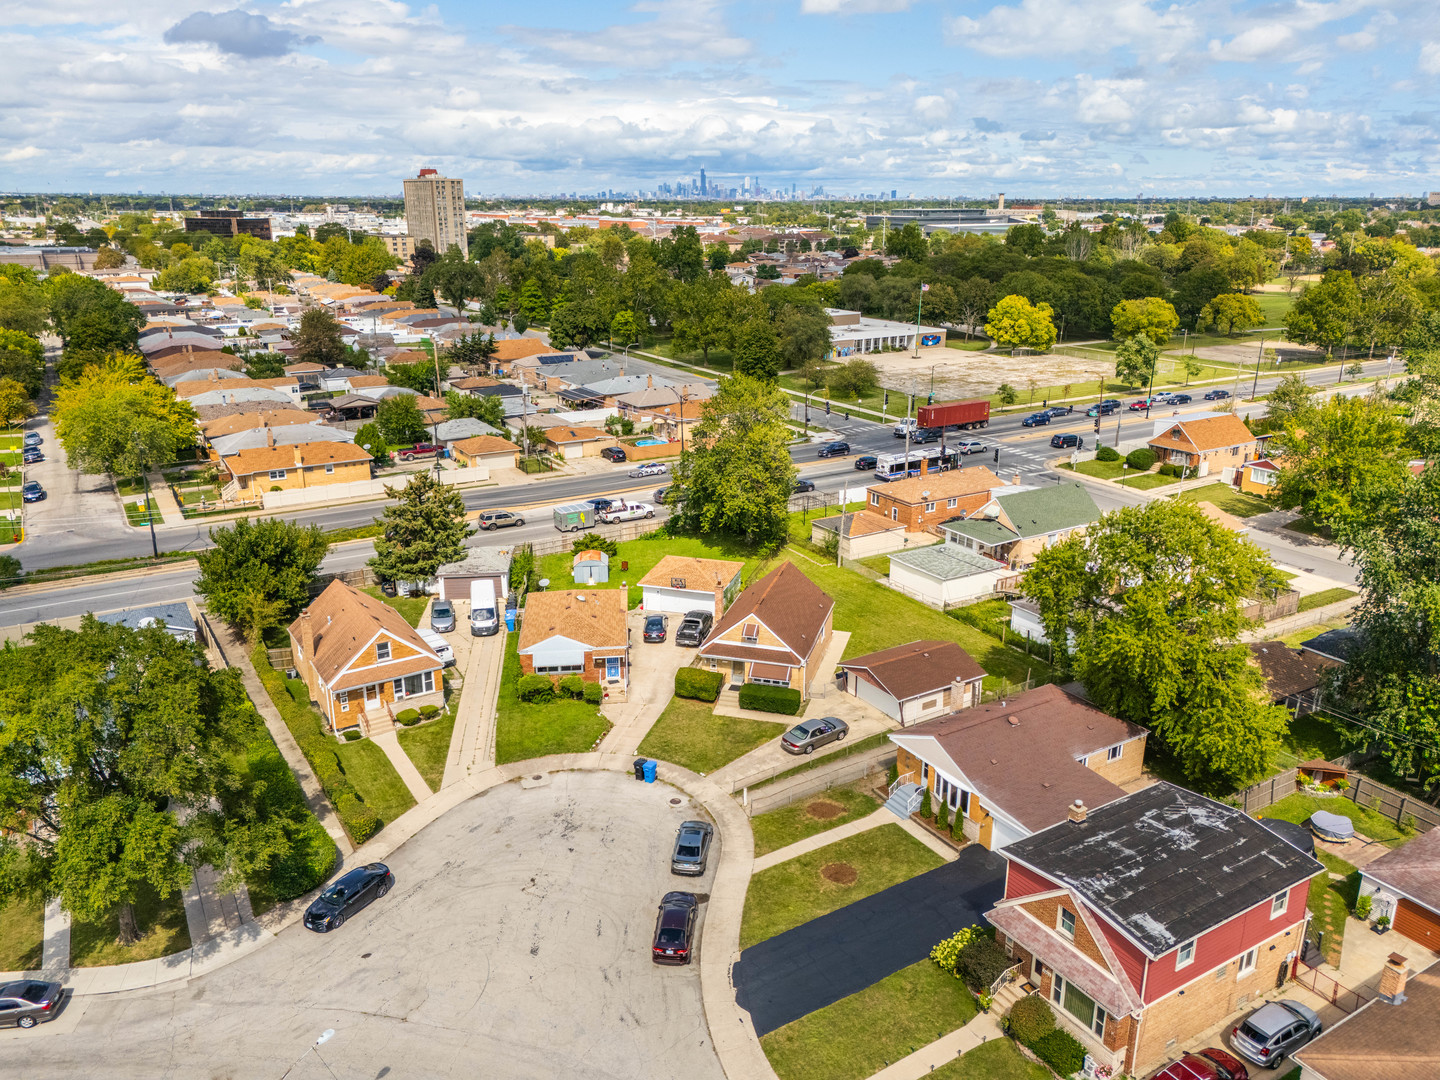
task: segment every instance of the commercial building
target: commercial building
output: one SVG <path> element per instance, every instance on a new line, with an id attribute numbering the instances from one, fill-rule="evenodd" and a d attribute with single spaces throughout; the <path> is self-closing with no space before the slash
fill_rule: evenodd
<path id="1" fill-rule="evenodd" d="M 271 218 L 267 217 L 245 217 L 241 210 L 197 210 L 196 216 L 184 218 L 185 233 L 202 232 L 223 237 L 246 235 L 268 241 L 272 240 Z"/>
<path id="2" fill-rule="evenodd" d="M 437 254 L 444 254 L 451 245 L 457 246 L 463 256 L 468 254 L 463 180 L 441 177 L 435 169 L 420 169 L 418 177 L 404 180 L 404 195 L 408 237 L 414 242 L 429 240 Z"/>

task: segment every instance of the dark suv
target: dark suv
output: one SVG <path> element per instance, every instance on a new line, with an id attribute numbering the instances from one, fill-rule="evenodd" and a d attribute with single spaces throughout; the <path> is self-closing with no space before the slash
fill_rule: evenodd
<path id="1" fill-rule="evenodd" d="M 627 458 L 624 450 L 617 446 L 612 447 L 607 447 L 602 450 L 601 455 L 608 460 L 616 463 L 625 462 Z"/>
<path id="2" fill-rule="evenodd" d="M 1082 437 L 1072 433 L 1073 434 L 1057 434 L 1053 436 L 1050 441 L 1050 446 L 1057 448 L 1066 448 L 1075 447 L 1080 449 L 1084 449 L 1084 441 Z"/>
<path id="3" fill-rule="evenodd" d="M 847 441 L 836 441 L 823 445 L 818 452 L 817 457 L 822 458 L 827 458 L 833 456 L 842 456 L 850 454 L 850 447 Z"/>
<path id="4" fill-rule="evenodd" d="M 1229 391 L 1219 389 L 1215 389 L 1208 392 L 1204 395 L 1204 400 L 1223 400 L 1231 396 Z"/>
<path id="5" fill-rule="evenodd" d="M 703 611 L 692 611 L 687 613 L 675 633 L 675 642 L 677 646 L 688 646 L 697 647 L 703 643 L 713 624 L 713 614 Z"/>

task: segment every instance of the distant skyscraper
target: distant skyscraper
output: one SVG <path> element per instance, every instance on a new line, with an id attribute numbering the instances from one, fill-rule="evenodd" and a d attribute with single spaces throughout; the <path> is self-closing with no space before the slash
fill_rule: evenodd
<path id="1" fill-rule="evenodd" d="M 891 201 L 897 199 L 897 189 L 891 189 L 890 196 Z"/>
<path id="2" fill-rule="evenodd" d="M 707 194 L 708 190 L 706 174 L 703 166 L 700 170 L 699 189 L 699 193 L 703 196 Z"/>
<path id="3" fill-rule="evenodd" d="M 468 255 L 468 245 L 462 180 L 441 177 L 435 169 L 421 169 L 417 178 L 404 180 L 405 210 L 408 234 L 414 241 L 429 240 L 437 254 L 443 255 L 451 245 L 457 246 L 463 255 Z"/>

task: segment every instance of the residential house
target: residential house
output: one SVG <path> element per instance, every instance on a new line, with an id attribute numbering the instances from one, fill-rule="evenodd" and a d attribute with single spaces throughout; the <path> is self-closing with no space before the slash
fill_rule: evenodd
<path id="1" fill-rule="evenodd" d="M 298 362 L 283 366 L 283 371 L 288 376 L 293 376 L 304 382 L 318 383 L 319 377 L 328 370 L 325 365 L 313 362 Z"/>
<path id="2" fill-rule="evenodd" d="M 995 851 L 1063 820 L 1071 803 L 1078 798 L 1095 807 L 1125 796 L 1123 785 L 1140 782 L 1147 730 L 1109 715 L 1051 683 L 1009 698 L 924 722 L 889 736 L 896 743 L 899 777 L 918 786 L 962 815 L 964 835 Z"/>
<path id="3" fill-rule="evenodd" d="M 1272 458 L 1262 457 L 1245 463 L 1240 472 L 1240 491 L 1263 497 L 1269 496 L 1278 479 L 1279 466 Z"/>
<path id="4" fill-rule="evenodd" d="M 337 733 L 357 728 L 364 734 L 380 734 L 393 728 L 393 710 L 443 704 L 442 660 L 395 609 L 335 579 L 290 625 L 289 632 L 295 667 L 330 728 Z"/>
<path id="5" fill-rule="evenodd" d="M 547 674 L 557 678 L 574 673 L 604 686 L 607 696 L 624 694 L 629 684 L 629 634 L 627 626 L 626 591 L 617 589 L 595 590 L 582 589 L 533 592 L 525 599 L 525 612 L 518 642 L 519 660 L 523 674 Z"/>
<path id="6" fill-rule="evenodd" d="M 493 435 L 482 435 L 450 442 L 450 452 L 460 467 L 518 468 L 518 458 L 521 448 L 509 440 Z"/>
<path id="7" fill-rule="evenodd" d="M 562 403 L 570 403 L 572 407 L 611 408 L 616 406 L 618 398 L 637 391 L 667 384 L 670 380 L 658 379 L 652 375 L 620 375 L 568 386 L 559 390 L 556 395 Z"/>
<path id="8" fill-rule="evenodd" d="M 838 542 L 841 559 L 858 559 L 897 550 L 906 546 L 912 539 L 926 544 L 933 541 L 928 535 L 908 534 L 904 525 L 867 510 L 862 510 L 811 520 L 811 542 L 823 548 L 832 538 Z"/>
<path id="9" fill-rule="evenodd" d="M 1191 476 L 1204 476 L 1231 469 L 1224 477 L 1228 482 L 1234 471 L 1256 456 L 1258 442 L 1240 418 L 1232 414 L 1220 414 L 1196 419 L 1176 419 L 1147 443 L 1162 464 L 1172 464 L 1187 469 Z"/>
<path id="10" fill-rule="evenodd" d="M 1086 488 L 1078 481 L 1004 493 L 998 492 L 984 505 L 964 519 L 945 522 L 941 527 L 948 543 L 968 549 L 1017 569 L 1028 567 L 1041 550 L 1081 533 L 1101 516 L 1100 511 Z"/>
<path id="11" fill-rule="evenodd" d="M 192 644 L 204 644 L 204 636 L 201 631 L 197 615 L 192 611 L 189 602 L 175 602 L 131 608 L 99 614 L 95 618 L 103 623 L 125 626 L 136 630 L 158 625 L 177 640 Z"/>
<path id="12" fill-rule="evenodd" d="M 476 397 L 483 396 L 485 392 L 500 392 L 501 388 L 507 385 L 486 377 L 476 376 L 447 380 L 448 390 Z M 510 387 L 518 394 L 519 388 Z"/>
<path id="13" fill-rule="evenodd" d="M 1393 932 L 1433 952 L 1440 953 L 1440 828 L 1433 828 L 1360 868 L 1361 878 L 1359 895 L 1372 897 L 1372 918 L 1390 917 Z"/>
<path id="14" fill-rule="evenodd" d="M 957 643 L 935 640 L 921 640 L 852 658 L 841 663 L 847 692 L 868 703 L 904 726 L 980 704 L 982 681 L 987 672 Z"/>
<path id="15" fill-rule="evenodd" d="M 708 611 L 718 619 L 739 593 L 742 585 L 743 563 L 737 561 L 666 555 L 638 581 L 642 591 L 641 609 L 648 612 L 666 612 L 682 614 L 697 610 Z"/>
<path id="16" fill-rule="evenodd" d="M 1000 850 L 1008 863 L 1004 899 L 984 915 L 1008 953 L 1023 964 L 1023 973 L 1055 1007 L 1056 1019 L 1077 1036 L 1097 1064 L 1134 1075 L 1143 1075 L 1286 979 L 1304 943 L 1308 882 L 1326 868 L 1240 810 L 1162 781 L 1093 809 L 1073 800 L 1066 819 Z"/>
<path id="17" fill-rule="evenodd" d="M 1251 660 L 1260 668 L 1273 703 L 1284 706 L 1297 717 L 1318 708 L 1322 697 L 1326 671 L 1340 666 L 1339 661 L 1311 652 L 1289 648 L 1282 641 L 1271 640 L 1250 643 Z"/>
<path id="18" fill-rule="evenodd" d="M 436 426 L 434 432 L 436 442 L 448 447 L 455 442 L 479 436 L 503 437 L 503 432 L 476 418 L 463 417 L 458 419 L 443 421 Z"/>
<path id="19" fill-rule="evenodd" d="M 954 518 L 963 518 L 979 510 L 1010 486 L 1000 479 L 986 466 L 972 467 L 931 473 L 894 482 L 877 484 L 869 488 L 867 509 L 914 532 L 927 530 L 938 533 L 941 523 Z"/>
<path id="20" fill-rule="evenodd" d="M 625 394 L 615 399 L 622 416 L 630 416 L 684 403 L 702 402 L 714 396 L 716 388 L 712 383 L 694 382 L 652 387 Z"/>
<path id="21" fill-rule="evenodd" d="M 323 390 L 335 392 L 353 392 L 351 379 L 364 377 L 369 373 L 350 367 L 341 366 L 324 371 L 319 376 L 318 381 Z"/>
<path id="22" fill-rule="evenodd" d="M 546 447 L 552 452 L 566 459 L 598 456 L 605 447 L 615 445 L 615 438 L 609 433 L 597 428 L 582 426 L 567 426 L 550 427 L 545 433 Z"/>
<path id="23" fill-rule="evenodd" d="M 209 406 L 214 409 L 224 408 L 228 411 L 209 419 L 202 419 L 199 424 L 201 433 L 206 440 L 212 440 L 245 431 L 271 429 L 300 425 L 309 426 L 317 424 L 318 419 L 315 414 L 298 408 L 256 409 L 244 403 L 238 403 L 233 406 Z"/>
<path id="24" fill-rule="evenodd" d="M 994 594 L 1002 583 L 1015 579 L 1015 573 L 1004 563 L 958 545 L 941 543 L 890 553 L 888 584 L 893 588 L 934 608 L 945 610 Z"/>
<path id="25" fill-rule="evenodd" d="M 687 435 L 701 419 L 704 402 L 697 400 L 687 400 L 682 403 L 674 403 L 651 408 L 630 410 L 627 415 L 632 419 L 638 428 L 652 428 L 655 437 L 676 441 Z M 620 399 L 612 396 L 607 403 L 619 404 Z"/>
<path id="26" fill-rule="evenodd" d="M 313 424 L 292 424 L 275 427 L 255 428 L 209 439 L 209 450 L 212 460 L 218 460 L 243 450 L 311 443 L 353 443 L 353 434 L 343 429 L 325 425 Z"/>
<path id="27" fill-rule="evenodd" d="M 1300 1067 L 1300 1080 L 1429 1080 L 1440 1075 L 1440 1040 L 1435 1039 L 1440 1017 L 1440 964 L 1423 960 L 1416 965 L 1398 951 L 1387 958 L 1381 972 L 1376 997 L 1334 1024 L 1293 1054 L 1291 1060 Z"/>
<path id="28" fill-rule="evenodd" d="M 1300 648 L 1304 652 L 1340 664 L 1348 663 L 1351 657 L 1358 648 L 1361 641 L 1360 631 L 1348 626 L 1327 631 L 1301 642 Z"/>
<path id="29" fill-rule="evenodd" d="M 371 453 L 353 443 L 323 442 L 319 443 L 271 446 L 244 450 L 221 458 L 221 463 L 229 478 L 222 493 L 225 499 L 260 499 L 268 491 L 318 487 L 371 479 Z"/>
<path id="30" fill-rule="evenodd" d="M 439 599 L 468 600 L 471 594 L 471 584 L 479 579 L 493 582 L 497 598 L 507 598 L 510 592 L 510 570 L 512 559 L 512 549 L 508 547 L 477 547 L 468 549 L 462 560 L 439 567 L 435 576 Z"/>
<path id="31" fill-rule="evenodd" d="M 831 635 L 834 601 L 788 560 L 743 591 L 718 620 L 700 649 L 698 662 L 712 670 L 726 671 L 732 689 L 744 683 L 789 686 L 807 697 L 810 683 L 817 674 Z"/>
<path id="32" fill-rule="evenodd" d="M 211 405 L 250 404 L 257 410 L 294 407 L 296 403 L 293 396 L 285 392 L 258 385 L 250 385 L 231 389 L 217 389 L 191 396 L 188 400 L 190 405 L 196 409 Z"/>

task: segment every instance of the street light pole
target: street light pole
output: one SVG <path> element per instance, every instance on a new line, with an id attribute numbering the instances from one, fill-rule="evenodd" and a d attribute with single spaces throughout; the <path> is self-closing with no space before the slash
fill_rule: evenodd
<path id="1" fill-rule="evenodd" d="M 1259 340 L 1259 347 L 1255 372 L 1252 384 L 1252 401 L 1258 393 L 1258 376 L 1264 352 L 1263 345 L 1263 333 L 1261 333 Z"/>

